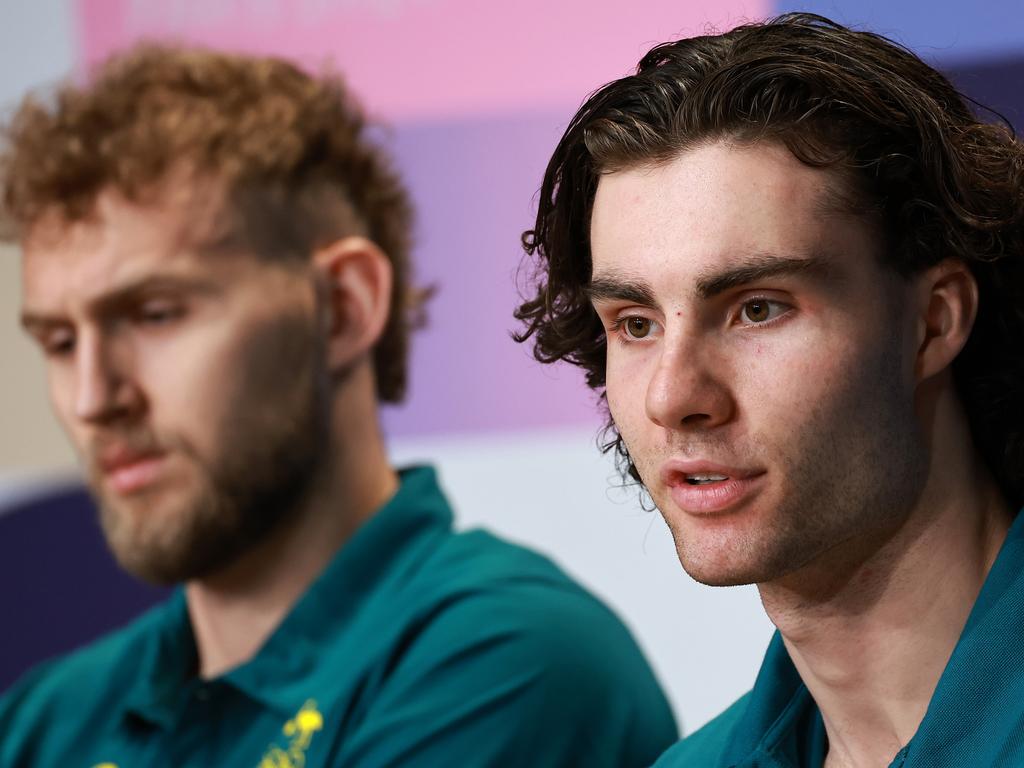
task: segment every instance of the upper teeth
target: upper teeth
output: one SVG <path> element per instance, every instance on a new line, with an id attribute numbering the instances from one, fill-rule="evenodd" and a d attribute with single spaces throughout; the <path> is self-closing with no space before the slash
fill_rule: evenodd
<path id="1" fill-rule="evenodd" d="M 728 477 L 718 474 L 692 474 L 687 476 L 687 481 L 693 484 L 702 483 L 707 483 L 726 480 Z"/>

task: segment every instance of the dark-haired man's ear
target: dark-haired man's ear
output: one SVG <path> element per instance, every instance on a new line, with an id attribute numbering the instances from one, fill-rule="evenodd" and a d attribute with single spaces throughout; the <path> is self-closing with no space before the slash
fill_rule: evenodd
<path id="1" fill-rule="evenodd" d="M 920 383 L 947 369 L 966 344 L 975 321 L 978 307 L 978 289 L 976 280 L 965 263 L 956 259 L 947 259 L 922 273 L 915 278 L 919 283 L 920 312 L 918 320 L 918 353 L 916 363 L 916 380 Z"/>
<path id="2" fill-rule="evenodd" d="M 329 369 L 336 373 L 347 369 L 357 360 L 368 353 L 378 340 L 384 328 L 389 314 L 393 275 L 390 261 L 380 248 L 367 238 L 354 236 L 341 239 L 314 252 L 313 264 L 324 295 L 323 307 L 326 341 L 326 358 Z"/>

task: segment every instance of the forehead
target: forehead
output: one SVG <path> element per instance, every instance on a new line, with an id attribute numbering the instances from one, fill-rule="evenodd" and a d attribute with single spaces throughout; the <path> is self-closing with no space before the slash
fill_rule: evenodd
<path id="1" fill-rule="evenodd" d="M 835 171 L 807 167 L 782 146 L 774 143 L 742 144 L 719 141 L 688 150 L 658 166 L 637 167 L 606 174 L 599 181 L 591 218 L 591 243 L 594 273 L 609 269 L 647 270 L 669 268 L 680 274 L 727 267 L 754 254 L 776 254 L 786 257 L 829 255 L 872 247 L 874 230 L 867 218 L 842 211 L 839 202 L 844 181 Z"/>
<path id="2" fill-rule="evenodd" d="M 201 271 L 214 273 L 226 260 L 209 258 L 202 247 L 214 236 L 216 217 L 210 197 L 172 191 L 145 202 L 130 201 L 114 192 L 105 191 L 99 195 L 89 215 L 81 220 L 69 221 L 56 211 L 48 212 L 30 228 L 23 242 L 23 292 L 26 305 L 57 310 L 56 304 L 88 303 L 121 286 L 155 274 L 169 274 Z"/>

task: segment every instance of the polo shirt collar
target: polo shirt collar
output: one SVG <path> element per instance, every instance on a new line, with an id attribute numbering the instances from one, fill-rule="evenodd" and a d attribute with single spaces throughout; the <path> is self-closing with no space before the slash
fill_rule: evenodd
<path id="1" fill-rule="evenodd" d="M 978 755 L 977 765 L 995 764 L 999 759 L 994 753 L 990 761 L 983 757 L 1008 742 L 1012 729 L 1017 728 L 1024 696 L 1024 656 L 1021 652 L 1021 640 L 1024 633 L 1024 514 L 1023 510 L 1017 516 L 968 618 L 965 628 L 940 679 L 925 716 L 906 752 L 906 766 L 957 765 L 965 756 Z"/>
<path id="2" fill-rule="evenodd" d="M 399 472 L 400 485 L 395 495 L 356 530 L 251 660 L 208 684 L 228 684 L 288 718 L 307 700 L 311 677 L 315 677 L 319 648 L 341 634 L 359 610 L 360 605 L 397 563 L 422 547 L 429 548 L 431 539 L 443 537 L 452 527 L 452 512 L 440 489 L 434 469 L 428 467 L 416 467 Z M 196 678 L 197 653 L 183 589 L 178 589 L 146 618 L 157 625 L 141 635 L 143 640 L 135 686 L 124 694 L 124 711 L 165 728 L 173 726 L 184 699 L 194 687 L 206 684 Z"/>
<path id="3" fill-rule="evenodd" d="M 138 672 L 133 678 L 134 682 L 122 700 L 125 713 L 166 729 L 172 727 L 178 715 L 183 698 L 195 676 L 198 660 L 183 590 L 177 588 L 167 600 L 141 619 L 143 625 L 132 628 L 140 632 Z"/>
<path id="4" fill-rule="evenodd" d="M 919 727 L 911 742 L 894 757 L 892 766 L 956 765 L 965 755 L 982 754 L 985 748 L 1006 740 L 1008 715 L 1018 713 L 1024 697 L 1024 655 L 1019 651 L 1024 623 L 1024 511 L 1018 514 L 985 581 Z M 769 764 L 794 768 L 821 765 L 827 741 L 820 712 L 790 658 L 779 632 L 775 631 L 743 715 L 733 729 L 730 742 L 722 757 L 722 766 L 762 765 L 759 755 L 770 759 Z"/>
<path id="5" fill-rule="evenodd" d="M 819 767 L 824 756 L 825 740 L 824 724 L 811 695 L 801 679 L 785 647 L 780 633 L 776 631 L 772 638 L 743 715 L 732 731 L 729 744 L 722 756 L 722 766 L 753 765 L 759 766 L 764 764 L 760 757 L 768 758 L 772 764 L 792 768 Z"/>

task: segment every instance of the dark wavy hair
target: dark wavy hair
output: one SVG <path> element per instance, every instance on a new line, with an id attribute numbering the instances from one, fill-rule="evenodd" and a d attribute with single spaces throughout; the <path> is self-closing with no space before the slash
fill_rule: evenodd
<path id="1" fill-rule="evenodd" d="M 514 336 L 520 342 L 533 338 L 535 358 L 544 364 L 563 360 L 584 369 L 587 384 L 600 393 L 605 410 L 605 332 L 585 293 L 592 273 L 588 225 L 600 174 L 669 160 L 692 146 L 723 138 L 744 143 L 768 141 L 784 144 L 803 164 L 833 169 L 845 182 L 845 204 L 880 221 L 887 242 L 882 259 L 902 276 L 910 276 L 951 256 L 965 261 L 981 290 L 979 312 L 971 337 L 953 365 L 954 378 L 978 449 L 1011 504 L 1024 503 L 1024 256 L 1024 149 L 1008 125 L 983 123 L 947 79 L 907 49 L 877 34 L 849 29 L 817 15 L 795 13 L 718 34 L 658 45 L 642 58 L 635 74 L 612 82 L 591 95 L 573 118 L 546 168 L 535 227 L 523 234 L 528 294 L 514 314 L 524 327 Z M 614 450 L 623 473 L 641 480 L 609 415 L 604 450 Z"/>

